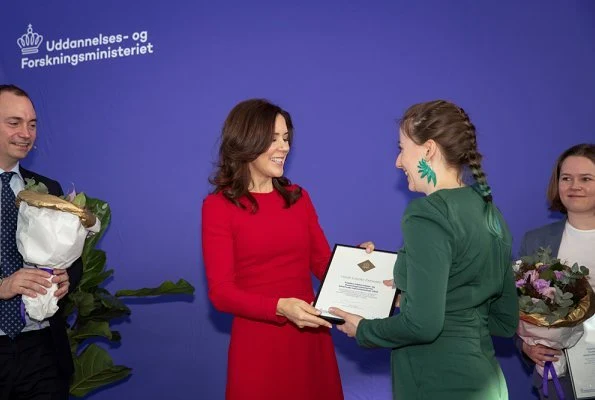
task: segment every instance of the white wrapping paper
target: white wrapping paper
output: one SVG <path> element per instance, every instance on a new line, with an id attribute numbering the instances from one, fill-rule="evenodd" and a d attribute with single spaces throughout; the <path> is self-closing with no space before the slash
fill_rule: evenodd
<path id="1" fill-rule="evenodd" d="M 572 327 L 557 327 L 551 328 L 539 326 L 520 320 L 517 333 L 526 344 L 533 345 L 539 344 L 559 350 L 573 347 L 580 339 L 584 331 L 582 323 Z M 566 358 L 563 351 L 558 357 L 558 361 L 552 363 L 558 377 L 566 375 L 567 370 Z M 536 365 L 537 372 L 543 377 L 544 370 L 543 366 Z M 550 375 L 547 379 L 551 379 Z"/>
<path id="2" fill-rule="evenodd" d="M 31 206 L 22 200 L 19 208 L 16 237 L 17 247 L 22 256 L 25 263 L 38 267 L 53 269 L 64 269 L 70 267 L 73 262 L 81 256 L 86 237 L 91 232 L 99 232 L 101 224 L 98 218 L 94 226 L 88 229 L 83 227 L 78 216 L 67 212 Z M 57 299 L 54 295 L 58 285 L 54 283 L 47 291 L 45 295 L 38 294 L 35 298 L 23 295 L 22 298 L 27 312 L 30 318 L 40 321 L 52 316 L 58 310 Z"/>

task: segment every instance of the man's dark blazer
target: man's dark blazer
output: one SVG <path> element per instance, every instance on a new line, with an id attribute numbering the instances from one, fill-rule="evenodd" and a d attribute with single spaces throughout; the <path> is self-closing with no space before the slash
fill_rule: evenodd
<path id="1" fill-rule="evenodd" d="M 54 342 L 58 363 L 60 370 L 64 376 L 70 378 L 74 370 L 71 352 L 66 330 L 66 325 L 65 316 L 61 315 L 61 308 L 55 315 L 49 318 L 50 329 Z M 63 195 L 63 190 L 58 182 L 43 176 L 27 170 L 20 166 L 19 168 L 21 176 L 25 179 L 33 179 L 37 182 L 41 182 L 46 185 L 50 194 L 58 196 Z M 79 258 L 68 268 L 69 282 L 70 280 L 69 291 L 71 292 L 76 288 L 81 279 L 83 268 L 82 260 Z"/>

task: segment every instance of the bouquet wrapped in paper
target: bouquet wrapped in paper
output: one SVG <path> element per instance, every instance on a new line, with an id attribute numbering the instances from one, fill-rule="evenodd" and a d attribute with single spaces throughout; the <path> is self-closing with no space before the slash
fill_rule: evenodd
<path id="1" fill-rule="evenodd" d="M 91 213 L 84 209 L 84 194 L 80 193 L 75 198 L 72 194 L 68 200 L 52 195 L 43 193 L 43 189 L 25 190 L 18 193 L 17 198 L 18 215 L 16 237 L 17 247 L 23 258 L 26 267 L 41 268 L 51 273 L 55 269 L 66 269 L 81 256 L 85 240 L 89 234 L 100 232 L 100 221 Z M 39 294 L 33 298 L 23 294 L 22 299 L 29 318 L 40 321 L 53 315 L 58 309 L 57 298 L 53 295 L 57 289 L 57 284 L 53 283 L 45 295 Z"/>
<path id="2" fill-rule="evenodd" d="M 517 333 L 523 341 L 530 345 L 541 344 L 548 347 L 560 350 L 574 346 L 583 334 L 583 327 L 582 322 L 591 317 L 595 312 L 595 296 L 587 278 L 589 272 L 588 268 L 575 264 L 570 266 L 552 257 L 550 249 L 541 249 L 533 256 L 524 257 L 513 265 L 517 290 L 519 294 L 520 321 Z M 566 375 L 566 362 L 563 352 L 556 363 L 547 362 L 545 367 L 536 365 L 537 372 L 547 379 L 553 379 L 557 382 L 557 377 Z"/>

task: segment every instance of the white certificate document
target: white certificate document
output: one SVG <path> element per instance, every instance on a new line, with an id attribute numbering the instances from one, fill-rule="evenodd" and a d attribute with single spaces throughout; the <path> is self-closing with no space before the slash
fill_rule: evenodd
<path id="1" fill-rule="evenodd" d="M 595 315 L 583 323 L 584 330 L 584 334 L 575 346 L 566 350 L 566 354 L 572 383 L 576 399 L 595 399 Z"/>
<path id="2" fill-rule="evenodd" d="M 313 306 L 322 312 L 321 317 L 331 322 L 338 323 L 344 323 L 342 319 L 328 312 L 329 307 L 335 307 L 351 313 L 360 315 L 367 319 L 384 318 L 390 316 L 392 313 L 397 292 L 395 287 L 386 286 L 382 281 L 393 279 L 393 270 L 397 257 L 397 253 L 380 250 L 375 250 L 368 255 L 363 248 L 351 246 L 336 244 L 334 248 L 331 260 Z"/>

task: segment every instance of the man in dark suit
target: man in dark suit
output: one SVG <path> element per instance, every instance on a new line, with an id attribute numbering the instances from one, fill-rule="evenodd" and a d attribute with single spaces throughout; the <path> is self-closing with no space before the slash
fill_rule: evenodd
<path id="1" fill-rule="evenodd" d="M 74 369 L 66 329 L 66 321 L 59 311 L 53 317 L 40 322 L 32 320 L 21 311 L 15 316 L 15 311 L 21 302 L 21 295 L 35 296 L 37 292 L 45 295 L 51 274 L 35 268 L 22 268 L 22 259 L 16 248 L 16 213 L 7 206 L 14 206 L 14 195 L 24 188 L 26 177 L 44 183 L 52 195 L 63 195 L 63 190 L 58 182 L 22 168 L 19 164 L 33 147 L 36 137 L 36 114 L 33 104 L 26 92 L 13 85 L 0 85 L 0 176 L 2 183 L 2 195 L 0 205 L 2 210 L 0 256 L 0 400 L 27 399 L 35 400 L 68 399 L 69 382 Z M 60 300 L 76 287 L 82 275 L 82 263 L 79 258 L 68 270 L 55 270 L 51 281 L 58 284 L 57 296 Z"/>

